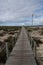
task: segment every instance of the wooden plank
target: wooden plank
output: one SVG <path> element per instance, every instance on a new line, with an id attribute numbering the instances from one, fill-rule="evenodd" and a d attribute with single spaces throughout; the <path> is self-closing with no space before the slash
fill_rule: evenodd
<path id="1" fill-rule="evenodd" d="M 30 43 L 28 39 L 27 33 L 24 27 L 23 27 L 21 31 L 20 35 L 16 44 L 12 51 L 12 53 L 11 53 L 9 58 L 8 59 L 5 65 L 36 65 L 36 64 L 33 53 L 31 48 Z"/>

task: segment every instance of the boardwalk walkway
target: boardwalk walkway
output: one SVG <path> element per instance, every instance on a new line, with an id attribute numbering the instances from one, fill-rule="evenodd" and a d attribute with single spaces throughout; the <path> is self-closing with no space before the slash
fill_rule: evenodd
<path id="1" fill-rule="evenodd" d="M 7 61 L 5 65 L 37 65 L 35 61 L 33 53 L 31 48 L 30 43 L 28 39 L 27 33 L 24 27 L 23 26 L 19 37 L 15 46 L 12 51 L 10 56 Z"/>

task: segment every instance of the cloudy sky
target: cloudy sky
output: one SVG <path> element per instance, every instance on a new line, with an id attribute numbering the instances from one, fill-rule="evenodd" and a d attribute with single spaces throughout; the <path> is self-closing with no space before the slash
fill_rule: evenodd
<path id="1" fill-rule="evenodd" d="M 0 25 L 32 25 L 32 13 L 34 15 L 33 18 L 33 24 L 36 25 L 40 25 L 41 24 L 42 26 L 43 22 L 43 0 L 0 0 Z"/>

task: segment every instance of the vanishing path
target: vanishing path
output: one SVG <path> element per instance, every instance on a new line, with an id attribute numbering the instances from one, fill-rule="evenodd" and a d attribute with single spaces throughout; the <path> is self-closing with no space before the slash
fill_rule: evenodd
<path id="1" fill-rule="evenodd" d="M 15 46 L 12 51 L 9 58 L 8 59 L 5 65 L 37 65 L 35 61 L 34 57 L 30 44 L 27 33 L 24 27 L 22 27 L 22 29 L 18 39 L 15 45 Z"/>

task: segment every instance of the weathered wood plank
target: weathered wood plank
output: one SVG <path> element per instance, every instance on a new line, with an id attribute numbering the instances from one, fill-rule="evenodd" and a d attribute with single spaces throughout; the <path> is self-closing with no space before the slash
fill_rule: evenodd
<path id="1" fill-rule="evenodd" d="M 22 28 L 20 35 L 16 44 L 12 51 L 12 52 L 5 65 L 36 65 L 36 64 L 33 53 L 31 48 L 30 43 L 28 39 L 28 38 L 25 28 Z"/>

